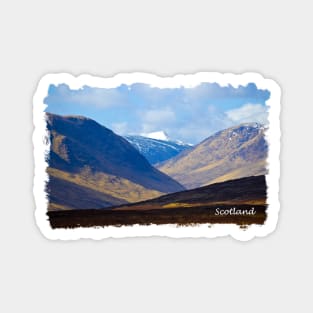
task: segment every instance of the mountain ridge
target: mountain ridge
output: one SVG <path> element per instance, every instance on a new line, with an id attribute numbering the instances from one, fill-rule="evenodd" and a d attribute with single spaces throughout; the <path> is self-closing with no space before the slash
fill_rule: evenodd
<path id="1" fill-rule="evenodd" d="M 167 140 L 163 140 L 141 136 L 142 135 L 128 135 L 123 137 L 130 142 L 149 162 L 153 165 L 163 162 L 177 155 L 183 151 L 191 148 L 191 144 L 185 144 L 181 142 L 173 141 L 169 139 Z"/>
<path id="2" fill-rule="evenodd" d="M 143 201 L 137 203 L 127 204 L 111 208 L 114 210 L 129 210 L 140 209 L 144 210 L 148 209 L 150 210 L 156 208 L 152 206 L 145 207 L 148 204 L 155 204 L 157 208 L 168 209 L 177 207 L 179 205 L 188 209 L 188 204 L 201 204 L 206 203 L 206 205 L 223 205 L 227 204 L 236 205 L 242 204 L 249 205 L 255 204 L 260 205 L 266 205 L 266 184 L 265 175 L 260 175 L 258 176 L 253 176 L 230 180 L 223 182 L 215 183 L 193 189 L 186 190 L 161 196 L 157 198 Z M 170 207 L 169 204 L 173 204 Z"/>
<path id="3" fill-rule="evenodd" d="M 195 188 L 215 183 L 249 176 L 266 174 L 267 145 L 265 138 L 265 127 L 257 123 L 245 123 L 222 130 L 205 139 L 191 149 L 184 151 L 175 157 L 158 165 L 157 168 L 175 179 L 188 188 Z"/>
<path id="4" fill-rule="evenodd" d="M 238 179 L 175 193 L 138 203 L 128 204 L 114 207 L 107 209 L 63 211 L 64 212 L 48 212 L 49 220 L 52 228 L 108 226 L 137 225 L 158 225 L 165 224 L 188 225 L 202 224 L 206 223 L 213 224 L 226 223 L 239 225 L 243 227 L 254 224 L 263 225 L 267 217 L 266 192 L 267 194 L 266 180 L 264 175 Z"/>
<path id="5" fill-rule="evenodd" d="M 118 201 L 122 201 L 131 202 L 154 197 L 165 193 L 174 192 L 185 188 L 170 177 L 151 166 L 147 160 L 124 138 L 115 134 L 114 132 L 91 119 L 79 116 L 64 116 L 47 113 L 47 127 L 50 134 L 51 147 L 48 160 L 49 164 L 48 173 L 56 178 L 67 182 L 73 188 L 78 186 L 88 189 L 85 193 L 90 189 L 115 198 L 119 193 L 121 197 Z M 61 194 L 55 179 L 47 188 L 52 192 Z M 75 199 L 72 207 L 78 206 Z M 59 202 L 65 201 L 64 196 Z"/>

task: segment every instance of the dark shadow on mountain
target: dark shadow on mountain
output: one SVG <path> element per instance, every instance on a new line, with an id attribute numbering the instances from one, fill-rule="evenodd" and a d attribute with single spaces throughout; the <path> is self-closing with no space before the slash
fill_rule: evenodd
<path id="1" fill-rule="evenodd" d="M 266 219 L 266 210 L 267 206 L 266 201 L 267 191 L 265 175 L 238 179 L 181 192 L 166 195 L 154 199 L 131 204 L 122 205 L 100 210 L 80 210 L 57 212 L 49 212 L 48 214 L 51 225 L 54 228 L 105 226 L 113 225 L 116 226 L 140 224 L 144 225 L 155 224 L 174 224 L 185 225 L 207 223 L 211 224 L 220 223 L 231 223 L 240 225 L 263 224 Z M 227 212 L 232 210 L 237 214 L 228 214 L 224 215 L 216 214 L 217 210 L 224 210 L 221 212 Z"/>

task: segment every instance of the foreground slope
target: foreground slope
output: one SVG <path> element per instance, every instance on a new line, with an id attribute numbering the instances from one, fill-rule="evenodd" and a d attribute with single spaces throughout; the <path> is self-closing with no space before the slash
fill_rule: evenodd
<path id="1" fill-rule="evenodd" d="M 188 188 L 195 188 L 218 182 L 245 177 L 266 174 L 267 145 L 264 133 L 264 127 L 256 123 L 251 124 L 245 124 L 233 127 L 219 132 L 209 137 L 197 145 L 192 149 L 183 152 L 177 156 L 159 165 L 158 169 L 169 175 Z"/>
<path id="2" fill-rule="evenodd" d="M 113 210 L 137 210 L 168 209 L 180 207 L 189 208 L 200 206 L 231 205 L 265 205 L 266 201 L 266 186 L 265 175 L 255 176 L 242 178 L 214 184 L 198 188 L 166 195 L 153 199 L 138 203 L 128 204 L 113 208 Z"/>
<path id="3" fill-rule="evenodd" d="M 158 198 L 137 203 L 124 205 L 112 208 L 93 210 L 85 210 L 48 212 L 50 224 L 54 228 L 79 227 L 106 226 L 113 225 L 117 226 L 140 224 L 144 225 L 151 224 L 179 224 L 184 225 L 198 223 L 232 223 L 240 225 L 263 224 L 266 219 L 266 183 L 265 176 L 257 176 L 238 179 L 199 188 L 166 195 Z M 231 211 L 237 214 L 216 214 L 217 211 L 226 213 Z"/>
<path id="4" fill-rule="evenodd" d="M 47 113 L 47 126 L 50 133 L 51 148 L 50 149 L 48 174 L 55 179 L 50 179 L 47 189 L 50 196 L 50 209 L 90 208 L 96 208 L 153 198 L 165 193 L 174 192 L 185 189 L 179 183 L 153 167 L 149 163 L 128 141 L 92 120 L 84 117 L 74 116 L 61 116 Z M 79 197 L 73 190 L 80 190 L 85 197 Z M 87 200 L 85 205 L 82 200 Z M 88 203 L 94 204 L 88 207 Z"/>

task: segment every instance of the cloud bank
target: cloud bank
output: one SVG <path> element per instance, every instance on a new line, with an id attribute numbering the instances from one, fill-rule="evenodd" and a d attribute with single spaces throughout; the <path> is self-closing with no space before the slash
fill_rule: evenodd
<path id="1" fill-rule="evenodd" d="M 92 118 L 120 135 L 133 134 L 138 134 L 163 130 L 173 139 L 191 143 L 198 143 L 215 132 L 240 123 L 252 122 L 267 123 L 267 114 L 266 101 L 270 95 L 267 90 L 258 90 L 254 83 L 236 88 L 230 86 L 222 87 L 215 83 L 204 83 L 193 88 L 178 88 L 166 89 L 153 88 L 146 84 L 138 83 L 130 86 L 122 85 L 116 88 L 109 89 L 93 88 L 86 86 L 78 90 L 72 90 L 66 85 L 50 86 L 45 102 L 48 106 L 47 111 L 53 113 L 65 115 L 70 114 L 83 115 Z"/>
<path id="2" fill-rule="evenodd" d="M 236 109 L 230 110 L 226 112 L 227 117 L 231 119 L 233 121 L 239 124 L 241 123 L 252 122 L 257 122 L 263 124 L 267 124 L 268 122 L 268 111 L 266 107 L 260 104 L 246 104 Z"/>

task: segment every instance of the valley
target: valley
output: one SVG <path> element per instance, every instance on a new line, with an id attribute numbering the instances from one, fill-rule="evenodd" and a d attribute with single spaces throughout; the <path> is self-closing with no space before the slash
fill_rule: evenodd
<path id="1" fill-rule="evenodd" d="M 144 136 L 119 136 L 109 129 L 88 118 L 80 116 L 63 116 L 47 113 L 47 126 L 50 133 L 51 148 L 47 159 L 49 164 L 47 171 L 49 178 L 46 188 L 49 200 L 48 215 L 52 228 L 61 228 L 103 226 L 113 225 L 118 226 L 139 224 L 143 225 L 158 224 L 175 224 L 179 225 L 229 223 L 241 225 L 262 224 L 266 218 L 266 168 L 267 146 L 262 125 L 254 123 L 239 125 L 216 133 L 194 146 L 180 142 L 171 141 L 162 131 Z M 223 214 L 226 212 L 234 212 L 238 214 Z M 239 214 L 241 211 L 254 214 Z"/>
<path id="2" fill-rule="evenodd" d="M 115 134 L 110 130 L 90 119 L 79 116 L 61 116 L 47 113 L 47 124 L 50 135 L 51 148 L 48 158 L 49 166 L 47 170 L 50 178 L 47 188 L 49 196 L 49 210 L 62 209 L 62 210 L 84 208 L 92 209 L 110 206 L 128 202 L 134 202 L 148 199 L 168 193 L 184 190 L 183 186 L 167 175 L 157 170 L 125 139 Z M 69 190 L 81 190 L 76 196 Z M 85 199 L 88 199 L 89 206 L 84 207 Z"/>

